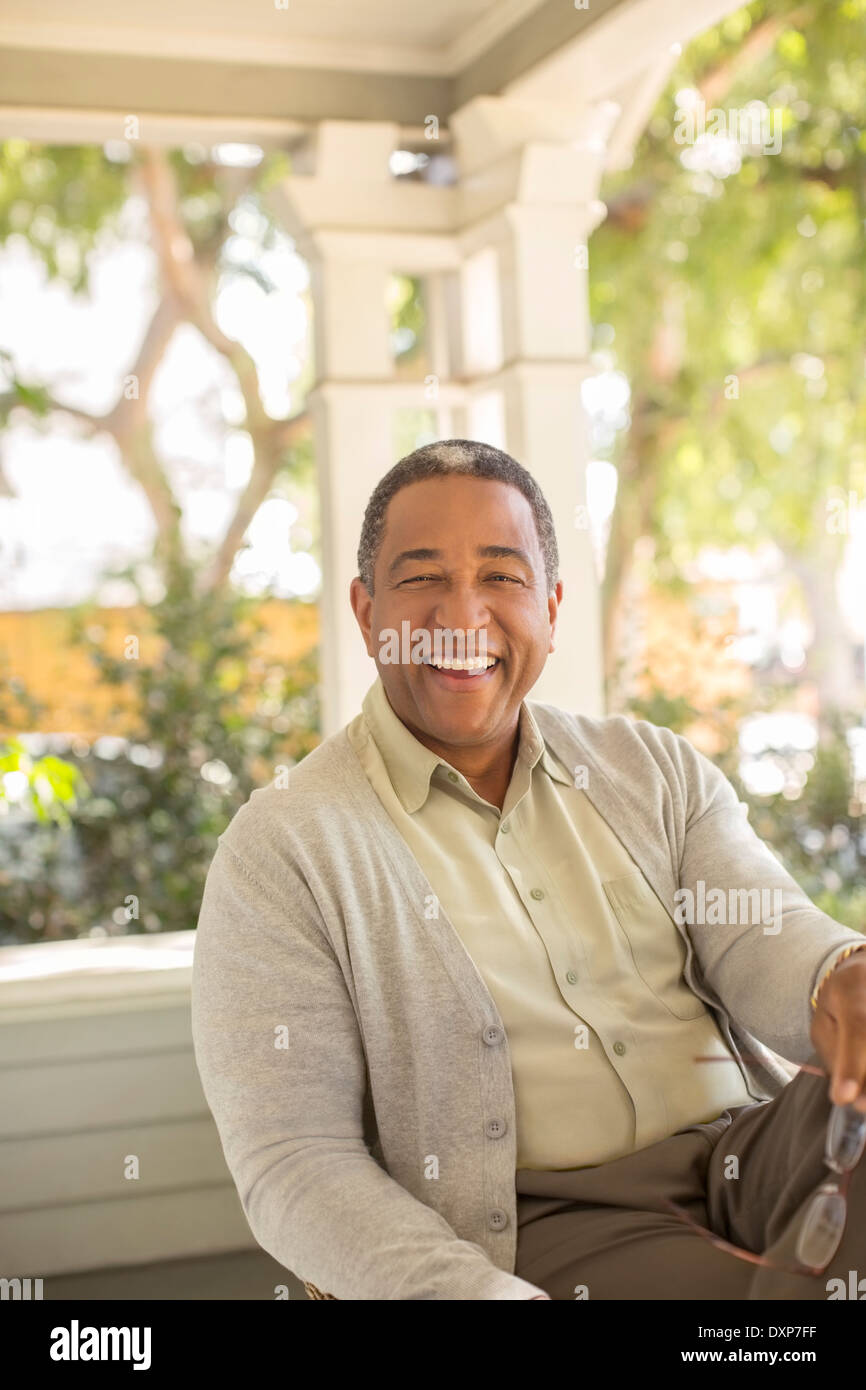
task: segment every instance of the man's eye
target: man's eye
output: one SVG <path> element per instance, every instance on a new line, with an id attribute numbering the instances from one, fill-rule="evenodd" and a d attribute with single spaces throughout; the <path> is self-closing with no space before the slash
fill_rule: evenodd
<path id="1" fill-rule="evenodd" d="M 424 574 L 422 575 L 410 576 L 399 582 L 402 585 L 406 584 L 419 583 L 425 581 L 440 582 L 442 576 Z M 512 576 L 504 574 L 494 574 L 486 577 L 492 579 L 505 580 L 510 583 L 515 584 L 520 584 L 521 580 Z"/>

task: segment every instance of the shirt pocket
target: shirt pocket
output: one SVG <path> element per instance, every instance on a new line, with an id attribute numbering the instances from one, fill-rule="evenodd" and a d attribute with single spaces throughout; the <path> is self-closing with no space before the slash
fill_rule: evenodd
<path id="1" fill-rule="evenodd" d="M 690 989 L 683 976 L 686 957 L 686 946 L 672 917 L 668 914 L 645 878 L 639 871 L 603 882 L 604 891 L 628 943 L 637 972 L 650 990 L 672 1015 L 681 1020 L 694 1020 L 707 1012 L 705 1005 Z"/>

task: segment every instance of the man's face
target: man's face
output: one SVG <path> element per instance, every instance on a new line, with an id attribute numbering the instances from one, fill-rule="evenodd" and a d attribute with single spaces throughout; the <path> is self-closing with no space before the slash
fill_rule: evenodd
<path id="1" fill-rule="evenodd" d="M 549 596 L 543 558 L 530 502 L 515 487 L 497 481 L 454 475 L 425 479 L 401 489 L 388 505 L 383 542 L 376 563 L 372 598 L 358 577 L 352 582 L 351 599 L 369 654 L 373 657 L 392 708 L 418 738 L 453 747 L 472 747 L 514 735 L 521 701 L 535 683 L 551 650 L 561 585 Z M 422 629 L 429 634 L 428 655 L 433 653 L 436 629 L 485 633 L 487 656 L 497 658 L 492 668 L 462 677 L 420 662 L 395 663 L 380 659 L 387 630 L 401 634 L 404 621 L 413 635 Z"/>

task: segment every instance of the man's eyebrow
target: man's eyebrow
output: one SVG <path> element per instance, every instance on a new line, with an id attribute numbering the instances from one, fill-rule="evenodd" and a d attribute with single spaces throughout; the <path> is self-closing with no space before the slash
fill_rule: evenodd
<path id="1" fill-rule="evenodd" d="M 418 548 L 400 552 L 392 562 L 388 569 L 387 573 L 390 575 L 403 563 L 410 560 L 435 560 L 441 558 L 442 551 L 426 548 Z"/>
<path id="2" fill-rule="evenodd" d="M 527 553 L 521 548 L 499 545 L 479 546 L 476 551 L 479 557 L 501 559 L 514 558 L 520 561 L 532 572 L 533 566 L 531 560 Z M 391 563 L 387 572 L 390 576 L 403 562 L 410 561 L 437 560 L 442 558 L 442 551 L 428 548 L 417 548 L 400 552 Z"/>
<path id="3" fill-rule="evenodd" d="M 496 545 L 490 545 L 479 548 L 477 552 L 481 557 L 502 559 L 515 558 L 520 561 L 531 571 L 533 567 L 531 559 L 525 551 L 516 547 Z"/>

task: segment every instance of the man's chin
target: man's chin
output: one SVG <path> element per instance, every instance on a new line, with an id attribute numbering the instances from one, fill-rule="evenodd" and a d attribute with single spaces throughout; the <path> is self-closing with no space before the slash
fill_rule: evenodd
<path id="1" fill-rule="evenodd" d="M 438 702 L 433 706 L 428 702 L 419 712 L 419 719 L 423 720 L 423 731 L 430 737 L 441 743 L 453 746 L 472 746 L 489 738 L 497 721 L 497 712 L 492 702 L 480 701 L 476 698 L 457 697 L 454 701 L 455 708 L 449 708 Z"/>
<path id="2" fill-rule="evenodd" d="M 456 747 L 473 745 L 487 741 L 503 721 L 507 698 L 507 686 L 503 680 L 504 672 L 494 673 L 494 679 L 477 684 L 473 682 L 456 687 L 456 682 L 450 686 L 425 671 L 419 673 L 419 679 L 408 681 L 400 697 L 391 700 L 392 706 L 399 711 L 404 709 L 403 721 L 423 736 L 439 743 Z"/>

